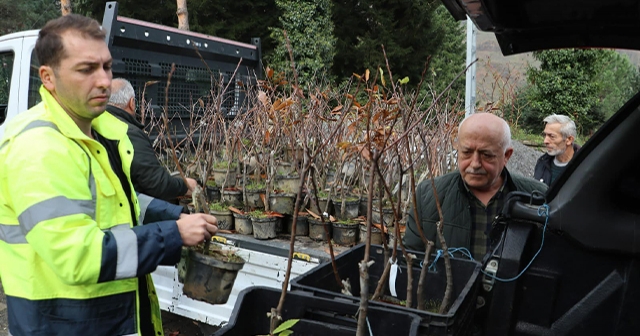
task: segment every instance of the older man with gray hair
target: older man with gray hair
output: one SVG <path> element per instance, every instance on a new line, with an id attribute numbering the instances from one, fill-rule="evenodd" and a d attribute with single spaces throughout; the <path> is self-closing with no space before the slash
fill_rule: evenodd
<path id="1" fill-rule="evenodd" d="M 188 177 L 185 182 L 182 178 L 171 176 L 167 170 L 162 167 L 156 156 L 148 136 L 143 130 L 144 126 L 136 120 L 135 93 L 131 83 L 125 79 L 117 78 L 112 80 L 111 89 L 111 96 L 106 110 L 113 115 L 128 125 L 128 135 L 134 147 L 133 159 L 131 166 L 131 179 L 136 191 L 161 199 L 170 201 L 175 200 L 178 196 L 189 195 L 195 188 L 198 182 Z"/>
<path id="2" fill-rule="evenodd" d="M 514 191 L 521 191 L 530 193 L 535 190 L 543 192 L 547 189 L 545 185 L 532 179 L 508 173 L 506 165 L 513 152 L 509 126 L 504 119 L 490 113 L 477 113 L 469 116 L 460 123 L 457 142 L 458 170 L 435 178 L 434 182 L 443 215 L 443 231 L 448 247 L 463 247 L 469 249 L 476 260 L 481 260 L 490 247 L 489 233 L 494 219 L 501 211 L 508 193 Z M 407 248 L 424 252 L 425 248 L 420 232 L 420 227 L 427 240 L 435 241 L 436 248 L 440 248 L 440 243 L 436 236 L 437 224 L 440 220 L 431 180 L 424 180 L 418 186 L 416 191 L 417 207 L 408 211 L 404 243 Z"/>
<path id="3" fill-rule="evenodd" d="M 543 134 L 547 153 L 543 154 L 537 161 L 534 172 L 534 178 L 550 186 L 564 170 L 566 166 L 580 147 L 574 143 L 576 136 L 576 126 L 573 120 L 564 115 L 553 114 L 548 116 L 543 120 L 546 124 Z"/>

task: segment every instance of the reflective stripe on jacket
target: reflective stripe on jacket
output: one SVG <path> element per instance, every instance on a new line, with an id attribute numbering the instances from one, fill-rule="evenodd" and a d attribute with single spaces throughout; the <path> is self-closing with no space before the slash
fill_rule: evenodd
<path id="1" fill-rule="evenodd" d="M 0 276 L 7 298 L 10 331 L 12 335 L 90 335 L 134 334 L 140 331 L 138 308 L 138 276 L 148 276 L 153 325 L 157 336 L 162 334 L 158 303 L 149 274 L 160 264 L 174 264 L 179 260 L 182 242 L 174 220 L 143 225 L 145 210 L 141 214 L 137 196 L 132 194 L 132 203 L 141 222 L 139 226 L 132 223 L 129 203 L 118 178 L 111 168 L 107 152 L 101 143 L 86 137 L 45 88 L 39 90 L 43 101 L 28 111 L 21 113 L 8 124 L 3 138 L 0 142 L 0 188 Z M 128 126 L 106 112 L 92 121 L 92 127 L 104 137 L 117 141 L 124 172 L 129 180 L 133 148 L 126 134 Z M 152 201 L 146 198 L 144 205 L 152 205 Z"/>

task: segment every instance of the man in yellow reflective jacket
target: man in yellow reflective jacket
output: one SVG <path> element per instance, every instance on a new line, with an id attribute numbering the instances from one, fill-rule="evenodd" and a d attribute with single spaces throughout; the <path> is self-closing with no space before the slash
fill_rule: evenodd
<path id="1" fill-rule="evenodd" d="M 0 224 L 0 277 L 6 294 L 10 335 L 162 335 L 159 306 L 149 274 L 159 265 L 174 265 L 179 259 L 182 246 L 193 246 L 212 236 L 217 230 L 215 218 L 206 214 L 182 215 L 179 207 L 135 193 L 130 181 L 130 169 L 134 149 L 127 135 L 127 125 L 104 111 L 110 94 L 111 75 L 111 56 L 104 40 L 104 34 L 97 21 L 77 15 L 68 15 L 49 22 L 39 33 L 36 50 L 40 63 L 39 74 L 43 84 L 40 90 L 42 102 L 13 119 L 7 126 L 4 137 L 0 141 Z"/>

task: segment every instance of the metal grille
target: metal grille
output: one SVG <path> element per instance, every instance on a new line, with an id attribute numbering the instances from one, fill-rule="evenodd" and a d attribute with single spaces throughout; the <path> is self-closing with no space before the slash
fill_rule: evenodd
<path id="1" fill-rule="evenodd" d="M 180 65 L 176 65 L 175 70 L 172 75 L 171 82 L 168 92 L 168 111 L 170 115 L 178 115 L 181 117 L 189 117 L 190 113 L 190 106 L 199 98 L 208 95 L 211 87 L 211 80 L 209 72 L 206 68 Z M 171 70 L 172 64 L 168 63 L 160 63 L 161 72 L 161 76 L 165 81 L 161 82 L 157 87 L 158 104 L 163 107 L 165 99 L 166 79 Z"/>
<path id="2" fill-rule="evenodd" d="M 136 59 L 126 58 L 121 59 L 125 65 L 125 73 L 130 74 L 151 76 L 151 66 L 148 61 Z"/>

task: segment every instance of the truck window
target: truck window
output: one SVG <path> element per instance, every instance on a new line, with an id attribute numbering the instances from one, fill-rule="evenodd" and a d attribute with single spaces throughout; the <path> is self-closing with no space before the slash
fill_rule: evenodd
<path id="1" fill-rule="evenodd" d="M 28 109 L 38 104 L 41 100 L 39 93 L 39 89 L 42 83 L 39 76 L 39 69 L 40 65 L 36 53 L 34 48 L 31 55 L 30 68 L 29 76 L 28 103 Z"/>
<path id="2" fill-rule="evenodd" d="M 11 78 L 13 69 L 14 57 L 14 51 L 8 51 L 6 52 L 1 52 L 0 55 L 0 124 L 4 123 L 6 118 L 9 98 L 9 94 L 11 85 Z"/>

